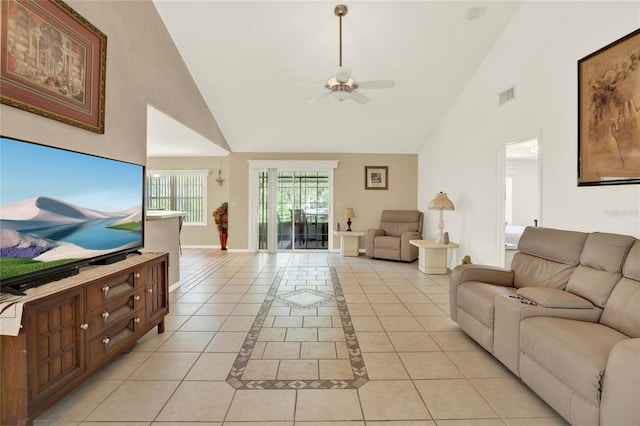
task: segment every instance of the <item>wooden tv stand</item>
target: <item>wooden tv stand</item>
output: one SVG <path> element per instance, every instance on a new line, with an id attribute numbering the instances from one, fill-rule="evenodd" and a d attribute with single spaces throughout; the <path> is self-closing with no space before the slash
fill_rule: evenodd
<path id="1" fill-rule="evenodd" d="M 157 325 L 158 333 L 164 332 L 164 316 L 169 313 L 168 290 L 168 253 L 145 253 L 141 255 L 132 255 L 120 262 L 103 266 L 90 266 L 82 269 L 80 274 L 30 290 L 19 301 L 23 303 L 22 328 L 17 336 L 0 335 L 0 425 L 32 425 L 35 418 L 93 374 L 131 347 L 141 337 Z"/>

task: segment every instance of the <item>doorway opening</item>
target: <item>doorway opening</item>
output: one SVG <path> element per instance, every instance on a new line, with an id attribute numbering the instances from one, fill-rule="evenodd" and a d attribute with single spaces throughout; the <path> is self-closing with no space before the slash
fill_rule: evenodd
<path id="1" fill-rule="evenodd" d="M 539 136 L 525 138 L 505 144 L 504 167 L 504 186 L 503 224 L 502 228 L 504 237 L 501 246 L 505 267 L 509 267 L 516 251 L 521 234 L 527 226 L 541 226 L 540 213 L 541 188 L 540 179 L 540 164 L 539 157 L 540 151 Z"/>

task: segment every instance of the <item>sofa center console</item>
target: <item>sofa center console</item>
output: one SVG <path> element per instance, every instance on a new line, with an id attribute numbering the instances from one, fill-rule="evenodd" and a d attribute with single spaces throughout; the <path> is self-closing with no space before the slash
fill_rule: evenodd
<path id="1" fill-rule="evenodd" d="M 494 316 L 494 351 L 493 355 L 514 373 L 519 376 L 520 334 L 520 326 L 523 319 L 536 316 L 543 316 L 567 318 L 583 321 L 597 322 L 603 310 L 590 304 L 590 308 L 582 308 L 578 309 L 567 307 L 547 307 L 516 293 L 497 296 L 494 300 L 495 307 Z"/>

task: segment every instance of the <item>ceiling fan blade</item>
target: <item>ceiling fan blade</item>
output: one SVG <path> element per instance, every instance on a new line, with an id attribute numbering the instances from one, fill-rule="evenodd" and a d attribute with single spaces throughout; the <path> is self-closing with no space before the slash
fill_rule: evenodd
<path id="1" fill-rule="evenodd" d="M 352 69 L 348 67 L 342 66 L 340 66 L 336 68 L 336 80 L 341 83 L 347 83 L 350 78 L 352 73 Z"/>
<path id="2" fill-rule="evenodd" d="M 319 101 L 328 97 L 332 92 L 327 90 L 321 94 L 315 97 L 308 100 L 307 103 L 314 103 Z"/>
<path id="3" fill-rule="evenodd" d="M 365 104 L 371 101 L 370 100 L 370 99 L 366 96 L 359 92 L 354 90 L 352 90 L 350 94 L 350 98 L 355 102 L 361 104 Z"/>
<path id="4" fill-rule="evenodd" d="M 357 82 L 357 84 L 359 89 L 376 89 L 395 88 L 395 81 L 391 80 L 374 80 L 370 81 Z"/>

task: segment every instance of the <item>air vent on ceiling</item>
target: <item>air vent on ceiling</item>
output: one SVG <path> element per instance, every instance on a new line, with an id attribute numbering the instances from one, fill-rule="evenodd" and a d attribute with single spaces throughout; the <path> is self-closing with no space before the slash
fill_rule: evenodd
<path id="1" fill-rule="evenodd" d="M 513 100 L 514 98 L 515 100 L 515 86 L 513 86 L 499 94 L 499 106 L 501 106 L 508 102 Z"/>

